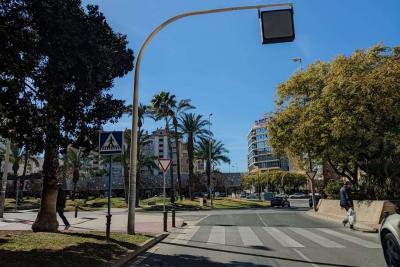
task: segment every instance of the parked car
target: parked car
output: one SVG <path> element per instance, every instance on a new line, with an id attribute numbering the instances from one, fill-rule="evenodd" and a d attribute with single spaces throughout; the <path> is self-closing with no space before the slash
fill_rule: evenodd
<path id="1" fill-rule="evenodd" d="M 303 193 L 293 193 L 295 194 L 289 195 L 289 198 L 307 198 L 307 195 Z"/>
<path id="2" fill-rule="evenodd" d="M 276 197 L 271 198 L 271 207 L 279 206 L 280 207 L 290 207 L 290 202 L 286 199 L 288 198 L 280 197 L 274 196 Z"/>
<path id="3" fill-rule="evenodd" d="M 398 208 L 397 213 L 389 216 L 385 215 L 381 225 L 380 232 L 380 238 L 382 246 L 384 256 L 388 267 L 396 267 L 400 266 L 400 213 Z"/>
<path id="4" fill-rule="evenodd" d="M 240 198 L 246 198 L 246 194 L 247 193 L 243 192 L 240 194 Z"/>
<path id="5" fill-rule="evenodd" d="M 224 192 L 220 192 L 219 195 L 219 197 L 225 197 L 228 195 Z"/>
<path id="6" fill-rule="evenodd" d="M 290 196 L 284 193 L 278 193 L 280 194 L 276 194 L 275 197 L 280 197 L 287 198 Z"/>

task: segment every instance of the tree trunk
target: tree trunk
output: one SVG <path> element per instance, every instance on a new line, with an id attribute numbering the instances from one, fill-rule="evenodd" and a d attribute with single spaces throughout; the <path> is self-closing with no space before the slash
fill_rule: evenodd
<path id="1" fill-rule="evenodd" d="M 6 189 L 7 185 L 8 169 L 9 162 L 10 148 L 10 140 L 8 139 L 6 139 L 6 144 L 5 161 L 3 174 L 1 182 L 0 199 L 0 218 L 3 218 L 4 209 L 5 199 Z"/>
<path id="2" fill-rule="evenodd" d="M 125 202 L 128 203 L 128 199 L 129 191 L 128 193 L 129 185 L 129 172 L 128 168 L 125 163 L 124 170 L 124 188 Z"/>
<path id="3" fill-rule="evenodd" d="M 176 152 L 177 160 L 177 171 L 178 189 L 178 196 L 181 200 L 182 199 L 181 182 L 180 157 L 179 143 L 178 128 L 177 123 L 178 122 L 174 123 L 175 137 Z"/>
<path id="4" fill-rule="evenodd" d="M 29 150 L 26 148 L 25 156 L 24 161 L 24 166 L 23 171 L 22 178 L 23 182 L 25 179 L 27 167 L 29 156 Z M 19 202 L 19 192 L 20 184 L 20 180 L 18 177 L 17 181 L 17 185 L 16 198 L 16 209 L 18 208 Z"/>
<path id="5" fill-rule="evenodd" d="M 191 200 L 194 200 L 193 195 L 192 185 L 193 181 L 194 171 L 194 163 L 193 165 L 194 157 L 193 136 L 193 133 L 189 132 L 188 135 L 188 150 L 189 168 L 189 174 L 188 183 L 189 195 Z"/>
<path id="6" fill-rule="evenodd" d="M 207 189 L 209 194 L 208 199 L 211 199 L 211 192 L 210 188 L 211 184 L 211 165 L 209 159 L 207 159 L 206 162 L 206 166 L 207 182 Z"/>
<path id="7" fill-rule="evenodd" d="M 57 175 L 58 167 L 58 146 L 51 142 L 51 140 L 47 140 L 47 146 L 45 150 L 44 160 L 43 167 L 43 181 L 41 202 L 39 211 L 36 219 L 31 229 L 35 232 L 57 232 L 59 226 L 56 215 L 56 204 L 58 189 L 58 179 Z"/>
<path id="8" fill-rule="evenodd" d="M 171 195 L 170 200 L 173 205 L 175 201 L 175 198 L 174 184 L 173 169 L 173 155 L 170 138 L 169 131 L 169 125 L 166 117 L 166 128 L 167 142 L 169 154 L 169 156 L 172 161 L 172 163 L 170 167 L 170 179 L 171 191 Z"/>

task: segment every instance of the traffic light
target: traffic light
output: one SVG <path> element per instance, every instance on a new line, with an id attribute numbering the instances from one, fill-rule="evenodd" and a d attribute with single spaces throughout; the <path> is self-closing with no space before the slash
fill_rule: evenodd
<path id="1" fill-rule="evenodd" d="M 261 27 L 262 39 L 263 44 L 277 43 L 286 42 L 290 42 L 295 39 L 295 35 L 293 17 L 293 9 L 292 8 L 288 9 L 284 9 L 263 11 L 259 13 Z"/>

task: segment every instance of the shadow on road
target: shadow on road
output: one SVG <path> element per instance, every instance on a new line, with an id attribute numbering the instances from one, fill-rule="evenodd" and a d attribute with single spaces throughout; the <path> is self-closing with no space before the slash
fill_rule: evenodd
<path id="1" fill-rule="evenodd" d="M 233 251 L 222 249 L 204 247 L 185 244 L 178 244 L 167 242 L 160 242 L 163 244 L 183 247 L 188 248 L 192 248 L 227 253 L 244 255 L 249 256 L 260 257 L 275 260 L 281 260 L 293 262 L 303 263 L 310 264 L 314 264 L 322 266 L 345 267 L 355 267 L 357 266 L 330 263 L 309 261 L 298 259 L 281 257 L 277 256 L 267 255 L 252 253 Z M 196 266 L 236 266 L 240 263 L 225 264 L 215 263 L 215 265 L 211 265 L 207 264 L 208 259 L 203 257 L 196 257 L 189 255 L 183 255 L 175 254 L 174 256 L 158 255 L 159 258 L 167 257 L 180 258 L 181 256 L 185 256 L 196 259 L 195 264 L 196 262 L 201 265 L 193 265 Z M 255 265 L 251 263 L 246 262 L 242 262 L 239 266 L 269 266 L 267 265 Z M 158 266 L 181 266 L 177 264 L 172 265 L 168 265 L 168 263 L 163 264 L 162 260 Z M 165 259 L 168 262 L 173 262 L 177 259 L 170 259 L 173 261 L 168 261 Z M 199 262 L 203 259 L 207 262 Z M 187 263 L 185 266 L 190 265 L 188 266 L 194 267 Z"/>

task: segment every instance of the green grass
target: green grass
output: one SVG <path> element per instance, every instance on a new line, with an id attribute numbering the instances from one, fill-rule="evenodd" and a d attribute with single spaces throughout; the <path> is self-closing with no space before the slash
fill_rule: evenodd
<path id="1" fill-rule="evenodd" d="M 39 208 L 40 204 L 40 199 L 38 198 L 25 197 L 22 199 L 24 200 L 19 202 L 19 208 L 20 210 L 35 209 Z M 6 198 L 5 201 L 5 210 L 14 210 L 15 208 L 15 199 L 11 198 Z"/>
<path id="2" fill-rule="evenodd" d="M 213 200 L 213 204 L 214 208 L 221 209 L 229 209 L 252 208 L 263 208 L 271 206 L 269 202 L 260 201 L 256 200 L 238 199 L 233 199 L 228 197 L 222 198 L 224 197 L 218 197 Z M 210 203 L 207 199 L 207 206 L 200 207 L 199 203 L 199 199 L 196 198 L 195 200 L 186 199 L 184 200 L 179 200 L 175 202 L 177 209 L 185 210 L 200 209 L 210 209 Z M 148 199 L 141 201 L 141 206 L 146 210 L 158 210 L 162 209 L 163 203 L 163 199 L 159 197 L 153 197 Z M 170 198 L 166 198 L 166 205 L 169 209 L 171 206 Z M 151 203 L 156 205 L 148 205 Z"/>
<path id="3" fill-rule="evenodd" d="M 91 211 L 96 210 L 103 209 L 107 208 L 108 203 L 108 199 L 106 198 L 89 198 L 89 200 L 84 200 L 82 199 L 76 200 L 79 204 L 79 210 L 86 211 Z M 111 198 L 112 208 L 127 208 L 127 204 L 125 203 L 125 199 L 120 197 L 113 197 L 115 198 Z M 74 211 L 75 209 L 75 202 L 71 200 L 67 200 L 65 211 Z"/>
<path id="4" fill-rule="evenodd" d="M 139 235 L 129 235 L 122 233 L 112 233 L 110 243 L 105 242 L 104 233 L 99 232 L 81 233 L 35 233 L 27 231 L 0 231 L 0 255 L 1 261 L 7 262 L 7 266 L 104 266 L 108 266 L 113 262 L 128 252 L 137 249 L 138 245 L 149 239 L 149 236 Z"/>

